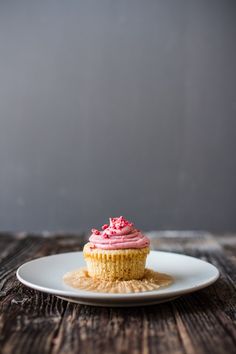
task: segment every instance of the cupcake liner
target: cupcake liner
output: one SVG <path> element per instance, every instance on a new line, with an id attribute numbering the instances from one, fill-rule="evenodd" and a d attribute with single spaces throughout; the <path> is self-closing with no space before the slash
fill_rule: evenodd
<path id="1" fill-rule="evenodd" d="M 108 293 L 133 293 L 150 291 L 158 289 L 161 287 L 165 287 L 173 283 L 173 279 L 170 275 L 156 272 L 152 270 L 146 268 L 144 272 L 143 278 L 138 280 L 113 280 L 113 281 L 97 279 L 90 276 L 88 272 L 87 268 L 79 268 L 81 269 L 74 270 L 65 274 L 63 278 L 66 284 L 75 288 L 88 291 Z"/>

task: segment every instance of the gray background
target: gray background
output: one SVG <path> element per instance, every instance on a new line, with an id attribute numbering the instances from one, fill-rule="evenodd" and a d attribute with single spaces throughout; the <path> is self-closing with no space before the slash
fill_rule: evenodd
<path id="1" fill-rule="evenodd" d="M 206 229 L 216 231 L 236 231 L 235 203 L 236 191 L 235 179 L 236 165 L 235 153 L 236 143 L 236 1 L 232 0 L 134 0 L 114 1 L 94 0 L 0 1 L 0 230 L 80 230 L 99 225 L 109 216 L 126 215 L 144 229 Z"/>

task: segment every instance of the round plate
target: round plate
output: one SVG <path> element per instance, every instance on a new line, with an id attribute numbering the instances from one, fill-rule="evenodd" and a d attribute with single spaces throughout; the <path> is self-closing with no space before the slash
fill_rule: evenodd
<path id="1" fill-rule="evenodd" d="M 24 285 L 40 291 L 56 295 L 69 301 L 98 306 L 131 306 L 148 305 L 160 302 L 169 301 L 181 295 L 189 293 L 203 288 L 215 282 L 219 276 L 219 272 L 217 268 L 209 263 L 193 257 L 172 253 L 155 251 L 151 251 L 147 259 L 147 267 L 159 272 L 169 274 L 174 278 L 174 282 L 168 287 L 146 292 L 123 294 L 114 294 L 93 292 L 75 289 L 64 284 L 63 277 L 66 272 L 85 266 L 82 252 L 73 252 L 44 257 L 28 262 L 19 267 L 17 271 L 17 277 Z"/>

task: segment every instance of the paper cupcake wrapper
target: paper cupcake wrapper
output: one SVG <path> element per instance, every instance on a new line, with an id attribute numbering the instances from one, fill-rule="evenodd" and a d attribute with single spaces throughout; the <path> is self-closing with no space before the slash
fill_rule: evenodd
<path id="1" fill-rule="evenodd" d="M 150 269 L 145 269 L 143 278 L 138 280 L 116 280 L 112 281 L 102 280 L 90 277 L 87 268 L 79 268 L 81 269 L 74 270 L 65 274 L 63 278 L 64 282 L 68 285 L 74 288 L 89 291 L 95 292 L 112 293 L 134 293 L 150 291 L 159 289 L 159 288 L 168 286 L 173 283 L 173 279 L 170 275 L 156 272 Z"/>

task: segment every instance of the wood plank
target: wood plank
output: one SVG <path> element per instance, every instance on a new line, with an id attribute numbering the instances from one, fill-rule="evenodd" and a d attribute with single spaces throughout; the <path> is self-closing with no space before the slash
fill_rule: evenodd
<path id="1" fill-rule="evenodd" d="M 207 233 L 200 233 L 180 234 L 176 237 L 171 234 L 159 235 L 152 240 L 153 248 L 189 254 L 211 262 L 220 269 L 221 277 L 214 285 L 208 288 L 180 298 L 170 303 L 147 307 L 123 309 L 90 307 L 68 303 L 53 296 L 34 291 L 23 286 L 16 279 L 14 273 L 17 267 L 26 260 L 49 254 L 79 250 L 87 239 L 85 234 L 81 237 L 74 235 L 52 235 L 41 237 L 24 235 L 13 237 L 10 242 L 0 240 L 0 245 L 8 243 L 4 251 L 0 250 L 0 276 L 2 296 L 0 300 L 0 354 L 63 353 L 120 353 L 170 353 L 177 354 L 234 353 L 236 345 L 235 320 L 236 319 L 235 278 L 236 268 L 234 248 L 230 248 L 230 242 L 224 242 L 219 238 Z"/>
<path id="2" fill-rule="evenodd" d="M 70 304 L 67 308 L 56 340 L 56 344 L 52 353 L 77 353 L 78 350 L 83 353 L 93 353 L 95 346 L 98 353 L 162 353 L 166 353 L 170 352 L 176 354 L 182 353 L 182 345 L 171 309 L 166 303 L 161 306 L 155 306 L 125 309 L 99 308 L 86 306 L 72 305 Z M 168 332 L 168 340 L 165 339 Z"/>
<path id="3" fill-rule="evenodd" d="M 14 296 L 13 298 L 9 294 L 7 301 L 4 302 L 4 311 L 1 317 L 1 321 L 3 324 L 2 330 L 5 334 L 1 344 L 3 353 L 50 353 L 54 338 L 59 328 L 61 319 L 63 315 L 66 303 L 53 296 L 47 295 L 41 293 L 28 290 L 22 294 L 22 289 L 18 288 L 18 298 Z"/>
<path id="4" fill-rule="evenodd" d="M 131 350 L 129 344 L 131 343 L 135 351 L 140 352 L 151 352 L 151 348 L 155 348 L 158 352 L 186 352 L 190 353 L 209 352 L 213 352 L 220 353 L 226 351 L 230 353 L 234 351 L 235 334 L 230 322 L 226 319 L 225 315 L 216 304 L 218 299 L 215 296 L 215 303 L 204 301 L 204 290 L 179 300 L 180 304 L 186 303 L 185 308 L 179 308 L 178 302 L 173 302 L 171 305 L 174 315 L 174 320 L 172 319 L 177 325 L 171 333 L 167 324 L 169 304 L 165 304 L 148 309 L 144 309 L 142 313 L 149 314 L 140 318 L 140 313 L 138 322 L 134 321 L 130 327 L 129 324 L 130 310 L 120 310 L 119 323 L 122 333 L 126 333 L 119 341 L 113 349 L 109 343 L 109 337 L 115 338 L 115 333 L 107 332 L 107 325 L 103 325 L 97 330 L 99 333 L 101 352 L 105 353 L 113 350 L 116 352 L 127 352 Z M 190 254 L 207 260 L 213 251 L 217 255 L 222 252 L 220 245 L 209 236 L 200 235 L 197 239 L 189 241 L 178 239 L 176 245 L 173 239 L 166 240 L 159 248 L 172 250 Z M 79 312 L 74 313 L 69 306 L 63 320 L 55 352 L 65 353 L 68 351 L 73 353 L 73 347 L 70 347 L 71 340 L 70 335 L 77 341 L 76 349 L 79 345 L 84 350 L 89 347 L 84 348 L 79 335 L 77 339 L 73 333 L 74 326 L 69 322 L 81 317 Z M 86 322 L 81 323 L 76 328 L 76 334 L 82 331 L 86 333 L 92 330 L 86 327 Z M 144 338 L 136 333 L 143 333 L 137 327 L 141 324 L 142 328 L 149 328 L 148 335 Z M 88 324 L 94 323 L 95 312 L 91 311 L 87 314 Z M 206 336 L 199 336 L 202 326 L 202 321 L 205 321 L 205 330 Z M 213 331 L 218 331 L 220 336 L 214 340 L 208 340 L 215 336 Z M 232 329 L 230 335 L 225 333 L 225 325 Z M 192 317 L 190 322 L 186 320 L 185 316 L 189 317 L 190 312 Z M 162 340 L 168 332 L 169 341 Z M 93 341 L 89 337 L 85 339 L 85 343 Z M 132 338 L 135 338 L 137 347 L 132 343 Z M 222 339 L 226 334 L 228 338 L 221 343 Z M 139 340 L 141 338 L 146 345 L 142 345 Z M 127 332 L 125 325 L 132 329 Z M 194 308 L 198 309 L 194 318 Z M 162 311 L 164 311 L 164 317 L 160 316 Z M 166 343 L 172 343 L 170 348 Z M 105 314 L 102 314 L 98 317 L 102 318 Z M 219 262 L 214 262 L 218 264 L 215 264 L 219 266 Z M 196 322 L 200 326 L 195 326 Z M 149 335 L 152 331 L 154 335 Z M 201 246 L 199 251 L 199 243 Z"/>
<path id="5" fill-rule="evenodd" d="M 213 302 L 209 301 L 209 294 L 205 291 L 199 291 L 199 292 L 191 295 L 185 296 L 179 300 L 177 300 L 172 304 L 174 313 L 176 318 L 177 324 L 180 325 L 180 321 L 184 325 L 186 336 L 188 336 L 188 340 L 193 348 L 198 348 L 197 353 L 235 353 L 235 331 L 231 322 L 225 315 L 221 308 Z"/>
<path id="6" fill-rule="evenodd" d="M 0 348 L 7 353 L 35 353 L 50 352 L 53 343 L 53 339 L 59 328 L 61 318 L 65 310 L 67 303 L 55 297 L 29 289 L 22 285 L 16 280 L 15 273 L 16 269 L 25 261 L 42 256 L 59 252 L 69 251 L 79 249 L 84 242 L 82 238 L 74 237 L 70 237 L 70 242 L 66 242 L 67 236 L 58 236 L 47 238 L 39 237 L 35 236 L 17 237 L 14 238 L 8 248 L 1 252 L 0 271 L 0 325 L 1 331 L 5 334 L 0 337 Z"/>

